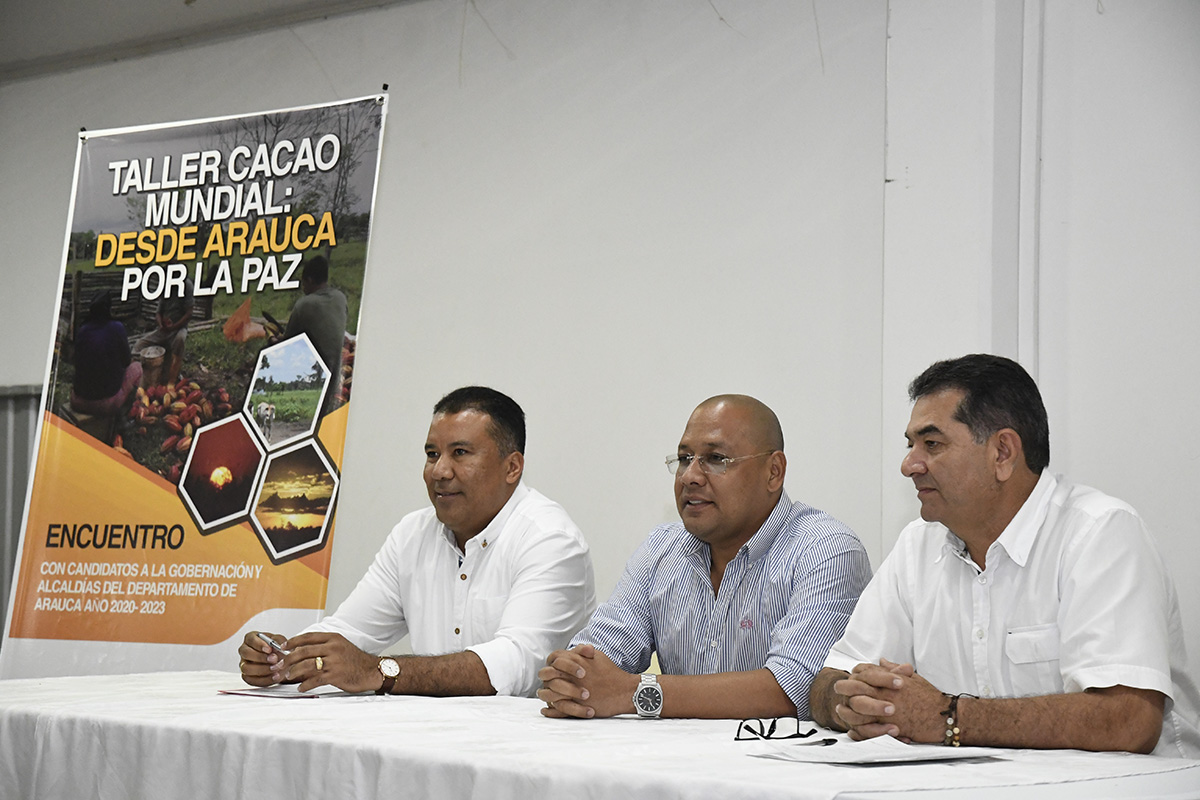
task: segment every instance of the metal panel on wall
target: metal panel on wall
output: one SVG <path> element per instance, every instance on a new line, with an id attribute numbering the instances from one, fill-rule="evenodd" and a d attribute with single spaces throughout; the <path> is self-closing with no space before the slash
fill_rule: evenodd
<path id="1" fill-rule="evenodd" d="M 0 497 L 4 498 L 0 506 L 4 510 L 0 516 L 0 618 L 4 617 L 7 612 L 26 496 L 40 397 L 40 387 L 19 386 L 15 387 L 0 387 Z"/>

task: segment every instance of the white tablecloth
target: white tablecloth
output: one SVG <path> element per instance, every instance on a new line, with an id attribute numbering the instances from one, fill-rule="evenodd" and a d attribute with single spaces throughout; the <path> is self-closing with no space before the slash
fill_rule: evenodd
<path id="1" fill-rule="evenodd" d="M 333 697 L 289 700 L 219 695 L 218 690 L 242 686 L 235 673 L 198 672 L 0 681 L 0 798 L 109 798 L 116 800 L 172 798 L 420 798 L 489 797 L 531 800 L 538 798 L 832 798 L 840 792 L 1018 786 L 1011 796 L 1029 800 L 1038 784 L 1054 784 L 1057 797 L 1067 782 L 1077 797 L 1099 797 L 1106 777 L 1139 775 L 1140 797 L 1200 788 L 1200 762 L 1127 755 L 996 750 L 1002 761 L 860 767 L 785 763 L 746 756 L 761 744 L 733 741 L 734 721 L 612 719 L 585 721 L 549 720 L 539 716 L 537 700 L 514 698 Z"/>

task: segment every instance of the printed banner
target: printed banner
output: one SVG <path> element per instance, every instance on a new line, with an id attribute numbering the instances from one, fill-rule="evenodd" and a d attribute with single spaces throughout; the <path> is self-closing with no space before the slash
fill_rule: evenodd
<path id="1" fill-rule="evenodd" d="M 58 308 L 14 585 L 0 655 L 0 678 L 234 667 L 236 644 L 249 628 L 292 631 L 318 620 L 325 602 L 347 418 L 351 404 L 359 312 L 387 98 L 383 95 L 335 104 L 213 120 L 81 133 Z"/>

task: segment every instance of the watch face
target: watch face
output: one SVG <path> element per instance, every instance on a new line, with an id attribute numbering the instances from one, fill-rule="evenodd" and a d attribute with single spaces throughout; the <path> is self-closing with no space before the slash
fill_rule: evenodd
<path id="1" fill-rule="evenodd" d="M 662 707 L 662 694 L 660 689 L 656 686 L 642 686 L 636 694 L 636 704 L 639 710 L 646 713 L 653 713 Z"/>
<path id="2" fill-rule="evenodd" d="M 380 659 L 379 665 L 379 669 L 384 676 L 389 678 L 398 676 L 400 672 L 399 664 L 393 659 L 389 658 Z"/>

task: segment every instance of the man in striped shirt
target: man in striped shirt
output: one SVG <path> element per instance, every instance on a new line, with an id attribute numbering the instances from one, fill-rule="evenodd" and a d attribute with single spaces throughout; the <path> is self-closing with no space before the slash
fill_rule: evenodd
<path id="1" fill-rule="evenodd" d="M 775 414 L 759 400 L 741 395 L 722 395 L 705 400 L 690 416 L 675 457 L 667 458 L 682 522 L 655 528 L 629 561 L 613 594 L 566 649 L 553 652 L 539 673 L 545 716 L 591 718 L 634 712 L 646 717 L 750 718 L 793 715 L 808 719 L 808 690 L 831 645 L 839 638 L 872 571 L 861 540 L 846 526 L 824 512 L 790 499 L 783 487 L 786 468 L 782 430 Z M 643 675 L 656 651 L 663 675 Z"/>

